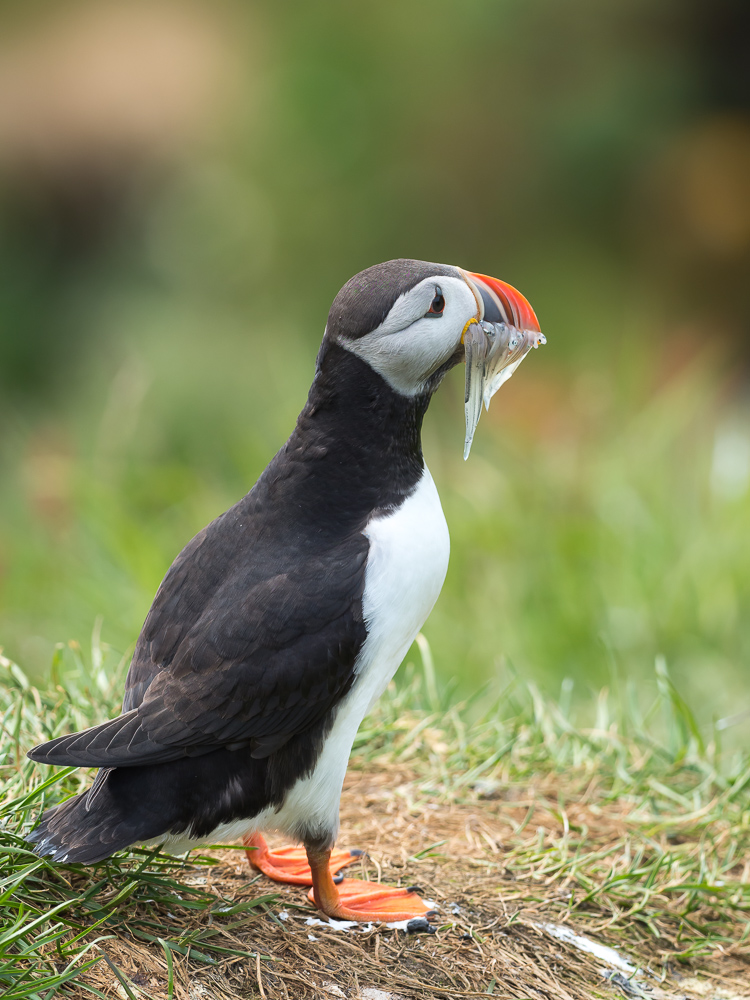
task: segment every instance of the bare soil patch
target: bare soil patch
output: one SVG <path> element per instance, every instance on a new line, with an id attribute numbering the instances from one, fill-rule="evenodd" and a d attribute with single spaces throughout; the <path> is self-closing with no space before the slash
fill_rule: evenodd
<path id="1" fill-rule="evenodd" d="M 220 864 L 186 871 L 181 881 L 204 886 L 234 906 L 274 892 L 278 898 L 223 920 L 218 911 L 174 907 L 167 915 L 180 941 L 194 929 L 196 945 L 180 954 L 149 938 L 149 905 L 135 904 L 126 926 L 110 937 L 103 926 L 97 947 L 105 957 L 68 989 L 73 997 L 91 996 L 86 985 L 107 997 L 152 997 L 158 1000 L 233 1000 L 255 996 L 299 1000 L 342 997 L 369 1000 L 482 997 L 588 1000 L 593 997 L 632 997 L 746 1000 L 750 997 L 750 950 L 741 938 L 697 959 L 686 952 L 682 934 L 685 893 L 671 894 L 667 883 L 630 908 L 586 886 L 598 873 L 616 869 L 621 853 L 646 847 L 654 832 L 641 833 L 628 803 L 599 795 L 595 779 L 561 796 L 561 777 L 548 775 L 527 786 L 478 785 L 458 801 L 430 787 L 410 767 L 382 759 L 350 769 L 342 800 L 342 828 L 338 845 L 365 848 L 369 855 L 348 870 L 350 874 L 398 885 L 416 885 L 439 906 L 440 918 L 434 933 L 411 933 L 379 926 L 342 930 L 318 920 L 302 889 L 274 884 L 251 873 L 242 851 L 216 851 Z M 546 864 L 546 850 L 574 856 L 586 844 L 580 866 Z M 713 920 L 709 903 L 690 911 L 694 923 Z M 616 951 L 588 954 L 585 941 Z M 212 952 L 201 950 L 210 939 Z"/>

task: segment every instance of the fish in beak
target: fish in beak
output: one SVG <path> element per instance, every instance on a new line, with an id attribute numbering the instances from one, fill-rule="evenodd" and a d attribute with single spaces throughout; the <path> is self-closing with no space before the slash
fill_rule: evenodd
<path id="1" fill-rule="evenodd" d="M 465 352 L 466 369 L 465 400 L 466 433 L 463 458 L 468 459 L 483 400 L 487 410 L 492 397 L 510 377 L 530 350 L 546 343 L 534 311 L 524 296 L 510 285 L 495 278 L 461 269 L 464 278 L 474 293 L 478 306 L 477 316 L 467 323 L 462 336 Z"/>

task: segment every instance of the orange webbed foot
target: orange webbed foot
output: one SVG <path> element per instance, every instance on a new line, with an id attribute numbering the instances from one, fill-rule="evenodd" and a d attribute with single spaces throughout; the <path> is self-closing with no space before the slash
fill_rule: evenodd
<path id="1" fill-rule="evenodd" d="M 436 913 L 428 907 L 413 888 L 402 889 L 384 886 L 378 883 L 353 879 L 344 879 L 333 887 L 334 891 L 319 892 L 316 900 L 314 888 L 307 897 L 326 915 L 335 919 L 359 921 L 399 921 L 432 917 Z"/>
<path id="2" fill-rule="evenodd" d="M 262 835 L 256 833 L 242 839 L 246 849 L 246 855 L 251 866 L 275 881 L 305 886 L 313 886 L 313 878 L 305 848 L 287 847 L 271 851 Z M 332 876 L 358 859 L 364 852 L 356 850 L 349 851 L 341 850 L 330 853 L 329 870 Z"/>

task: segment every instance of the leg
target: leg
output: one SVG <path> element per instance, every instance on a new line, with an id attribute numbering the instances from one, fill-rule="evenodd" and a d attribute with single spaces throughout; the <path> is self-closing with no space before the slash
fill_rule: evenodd
<path id="1" fill-rule="evenodd" d="M 275 881 L 307 886 L 314 885 L 305 850 L 301 848 L 282 848 L 276 851 L 270 851 L 264 837 L 258 833 L 243 837 L 243 844 L 247 847 L 246 854 L 250 865 Z M 334 875 L 341 869 L 354 862 L 363 852 L 356 850 L 334 852 L 330 859 L 330 875 Z"/>
<path id="2" fill-rule="evenodd" d="M 360 921 L 397 921 L 434 915 L 413 890 L 384 887 L 377 883 L 344 878 L 337 886 L 333 881 L 329 866 L 330 850 L 307 846 L 307 855 L 312 876 L 312 889 L 307 897 L 325 914 L 336 919 Z"/>

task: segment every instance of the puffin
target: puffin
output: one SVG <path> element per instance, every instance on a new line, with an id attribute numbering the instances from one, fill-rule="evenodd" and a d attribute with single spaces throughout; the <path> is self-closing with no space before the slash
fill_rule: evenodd
<path id="1" fill-rule="evenodd" d="M 514 287 L 497 279 L 450 265 L 401 258 L 376 265 L 356 274 L 341 288 L 330 309 L 310 391 L 294 430 L 247 495 L 197 534 L 176 557 L 159 588 L 139 636 L 127 677 L 121 715 L 108 722 L 37 745 L 27 755 L 38 763 L 99 769 L 90 788 L 47 810 L 28 838 L 38 853 L 59 862 L 93 864 L 134 845 L 158 846 L 175 855 L 198 845 L 242 839 L 252 866 L 277 881 L 310 886 L 309 899 L 328 918 L 358 921 L 390 921 L 435 916 L 416 890 L 343 877 L 339 872 L 363 852 L 334 850 L 339 826 L 339 803 L 350 751 L 360 723 L 391 680 L 438 598 L 448 567 L 449 534 L 436 487 L 423 458 L 420 427 L 431 399 L 448 370 L 466 361 L 464 456 L 468 455 L 481 410 L 530 349 L 546 342 L 530 304 Z M 266 833 L 288 837 L 293 846 L 270 849 Z"/>

